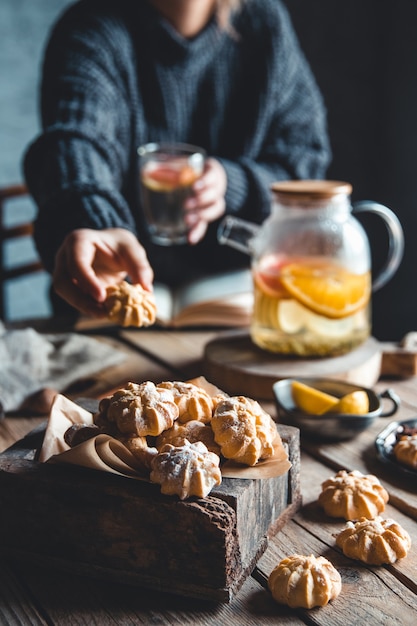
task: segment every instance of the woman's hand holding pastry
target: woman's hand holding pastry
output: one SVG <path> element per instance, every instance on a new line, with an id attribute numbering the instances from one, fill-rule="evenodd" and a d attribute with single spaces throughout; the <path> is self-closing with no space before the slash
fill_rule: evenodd
<path id="1" fill-rule="evenodd" d="M 102 317 L 107 315 L 103 305 L 106 298 L 106 289 L 109 285 L 118 284 L 127 276 L 131 277 L 132 283 L 139 283 L 147 290 L 152 291 L 153 272 L 150 266 L 144 249 L 138 241 L 135 235 L 126 229 L 118 228 L 112 228 L 103 230 L 81 229 L 70 232 L 57 252 L 55 268 L 53 275 L 53 286 L 58 295 L 83 314 L 95 317 Z"/>

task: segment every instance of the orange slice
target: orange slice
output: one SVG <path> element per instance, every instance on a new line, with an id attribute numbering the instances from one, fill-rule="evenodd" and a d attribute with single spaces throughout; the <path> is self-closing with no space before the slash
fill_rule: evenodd
<path id="1" fill-rule="evenodd" d="M 199 176 L 193 168 L 189 166 L 184 166 L 180 171 L 178 177 L 178 182 L 180 186 L 190 186 L 196 181 Z"/>
<path id="2" fill-rule="evenodd" d="M 167 166 L 159 166 L 152 169 L 145 170 L 142 175 L 142 181 L 146 186 L 157 191 L 167 191 L 175 189 L 178 185 L 178 171 Z"/>
<path id="3" fill-rule="evenodd" d="M 371 290 L 371 281 L 369 272 L 362 274 L 354 274 L 349 272 L 343 267 L 320 260 L 309 260 L 304 263 L 290 263 L 284 266 L 281 271 L 281 282 L 290 294 L 299 302 L 317 314 L 333 319 L 340 319 L 351 315 L 365 306 L 369 301 Z"/>
<path id="4" fill-rule="evenodd" d="M 179 187 L 183 187 L 192 185 L 198 177 L 198 174 L 194 171 L 192 167 L 186 165 L 180 168 L 169 165 L 158 165 L 157 167 L 145 169 L 142 174 L 142 181 L 144 185 L 156 191 L 170 191 Z"/>

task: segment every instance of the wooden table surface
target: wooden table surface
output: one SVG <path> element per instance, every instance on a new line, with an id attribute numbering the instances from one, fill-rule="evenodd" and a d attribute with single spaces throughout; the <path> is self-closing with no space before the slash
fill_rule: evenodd
<path id="1" fill-rule="evenodd" d="M 221 605 L 170 595 L 168 589 L 158 592 L 140 589 L 44 569 L 36 564 L 16 562 L 10 557 L 2 558 L 0 569 L 0 623 L 10 625 L 111 625 L 154 624 L 227 625 L 315 624 L 348 626 L 353 625 L 417 625 L 417 478 L 409 479 L 395 474 L 377 459 L 374 446 L 375 438 L 390 421 L 408 419 L 417 416 L 417 379 L 413 377 L 400 380 L 379 380 L 374 389 L 379 392 L 391 387 L 401 397 L 401 406 L 395 417 L 378 419 L 369 429 L 352 440 L 334 444 L 317 444 L 302 440 L 301 473 L 302 507 L 277 535 L 270 540 L 268 548 L 231 603 Z M 334 536 L 345 523 L 327 517 L 317 504 L 321 483 L 340 469 L 353 470 L 376 474 L 389 493 L 390 499 L 383 516 L 393 518 L 408 531 L 412 539 L 411 549 L 406 558 L 392 565 L 375 567 L 346 558 L 336 546 Z M 120 331 L 116 338 L 107 334 L 102 338 L 127 353 L 125 363 L 101 373 L 71 390 L 72 395 L 104 396 L 124 382 L 150 380 L 185 380 L 203 374 L 202 356 L 205 344 L 216 335 L 216 331 L 171 331 L 149 329 L 134 331 Z M 337 599 L 325 607 L 310 610 L 292 609 L 275 604 L 265 586 L 265 580 L 278 561 L 292 553 L 322 555 L 329 559 L 342 575 L 342 591 Z M 0 421 L 0 452 L 46 421 L 46 416 L 12 415 Z M 274 405 L 262 404 L 275 416 Z"/>

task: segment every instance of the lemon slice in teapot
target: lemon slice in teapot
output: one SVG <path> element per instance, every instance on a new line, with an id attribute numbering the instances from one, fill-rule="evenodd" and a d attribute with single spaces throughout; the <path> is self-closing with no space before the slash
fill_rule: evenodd
<path id="1" fill-rule="evenodd" d="M 291 334 L 299 332 L 305 325 L 308 320 L 308 313 L 304 307 L 295 300 L 291 299 L 284 299 L 279 302 L 277 315 L 278 327 L 287 333 Z"/>

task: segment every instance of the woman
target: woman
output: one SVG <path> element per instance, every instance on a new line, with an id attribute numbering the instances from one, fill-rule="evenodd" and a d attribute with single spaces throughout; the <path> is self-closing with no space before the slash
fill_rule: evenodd
<path id="1" fill-rule="evenodd" d="M 46 268 L 53 273 L 53 287 L 62 298 L 86 315 L 102 317 L 106 286 L 127 276 L 151 290 L 153 278 L 173 284 L 206 273 L 247 264 L 249 259 L 216 243 L 216 228 L 225 211 L 259 223 L 269 214 L 271 181 L 292 178 L 322 178 L 330 158 L 322 98 L 297 41 L 284 5 L 275 0 L 82 0 L 67 10 L 54 29 L 46 51 L 42 84 L 42 133 L 29 148 L 24 161 L 26 181 L 39 209 L 35 233 L 37 245 Z M 138 193 L 137 146 L 151 141 L 173 141 L 201 145 L 209 155 L 204 175 L 194 186 L 194 196 L 188 200 L 189 245 L 163 248 L 149 242 Z"/>

